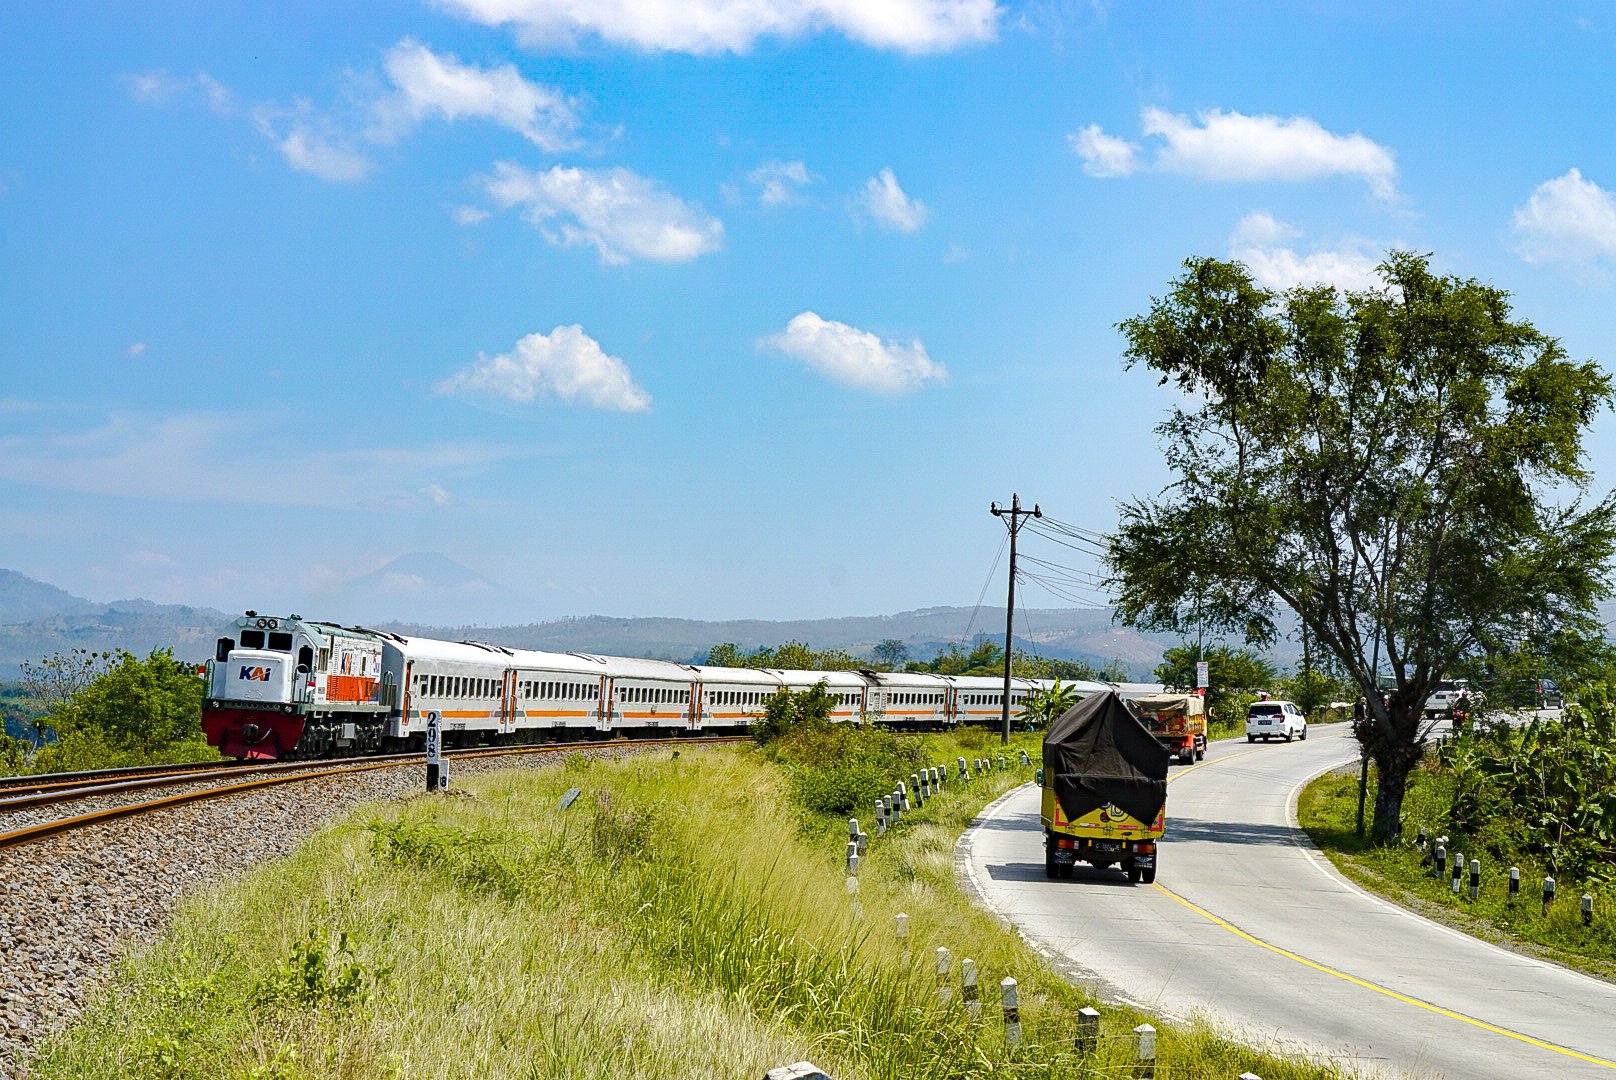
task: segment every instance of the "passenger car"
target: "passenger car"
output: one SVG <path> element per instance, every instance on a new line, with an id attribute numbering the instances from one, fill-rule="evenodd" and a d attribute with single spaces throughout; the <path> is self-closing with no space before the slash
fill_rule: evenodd
<path id="1" fill-rule="evenodd" d="M 1292 702 L 1283 700 L 1269 700 L 1252 703 L 1248 708 L 1246 723 L 1246 735 L 1249 742 L 1255 742 L 1259 738 L 1268 741 L 1274 738 L 1282 738 L 1288 743 L 1294 738 L 1305 740 L 1307 736 L 1307 720 L 1299 708 Z"/>

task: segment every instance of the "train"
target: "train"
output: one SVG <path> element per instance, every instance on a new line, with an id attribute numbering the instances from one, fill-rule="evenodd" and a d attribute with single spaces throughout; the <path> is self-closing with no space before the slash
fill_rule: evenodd
<path id="1" fill-rule="evenodd" d="M 203 731 L 222 756 L 242 760 L 293 760 L 422 750 L 430 713 L 437 713 L 444 747 L 745 733 L 773 694 L 824 685 L 833 699 L 833 722 L 870 723 L 905 730 L 935 730 L 968 723 L 997 725 L 1002 717 L 1003 678 L 912 673 L 731 668 L 574 652 L 542 652 L 473 641 L 448 641 L 249 610 L 224 629 L 204 670 Z M 1010 689 L 1011 714 L 1018 717 L 1025 699 L 1051 682 L 1013 677 Z M 1079 697 L 1116 687 L 1106 682 L 1067 681 Z"/>

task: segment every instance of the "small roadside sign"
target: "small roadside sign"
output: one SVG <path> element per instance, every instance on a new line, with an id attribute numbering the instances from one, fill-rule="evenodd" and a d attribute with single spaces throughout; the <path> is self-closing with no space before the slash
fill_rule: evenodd
<path id="1" fill-rule="evenodd" d="M 441 713 L 434 710 L 426 713 L 427 723 L 425 740 L 427 787 L 428 791 L 447 790 L 447 771 L 441 756 Z"/>
<path id="2" fill-rule="evenodd" d="M 1196 688 L 1203 689 L 1209 686 L 1209 663 L 1205 661 L 1201 661 L 1196 663 Z"/>

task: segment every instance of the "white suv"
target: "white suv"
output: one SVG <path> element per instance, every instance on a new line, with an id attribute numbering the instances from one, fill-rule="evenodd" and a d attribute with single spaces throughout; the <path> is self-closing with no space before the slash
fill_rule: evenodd
<path id="1" fill-rule="evenodd" d="M 1266 741 L 1281 737 L 1288 743 L 1294 738 L 1307 739 L 1307 720 L 1299 708 L 1290 701 L 1269 700 L 1252 703 L 1248 708 L 1246 723 L 1246 737 L 1250 743 L 1260 738 Z"/>

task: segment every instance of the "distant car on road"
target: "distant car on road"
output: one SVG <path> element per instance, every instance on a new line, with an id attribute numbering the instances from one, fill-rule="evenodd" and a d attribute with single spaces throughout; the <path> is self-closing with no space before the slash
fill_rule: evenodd
<path id="1" fill-rule="evenodd" d="M 1426 717 L 1436 717 L 1451 711 L 1456 704 L 1468 700 L 1472 702 L 1479 696 L 1471 693 L 1468 680 L 1463 679 L 1448 681 L 1440 681 L 1425 702 L 1422 711 Z"/>
<path id="2" fill-rule="evenodd" d="M 1248 708 L 1246 720 L 1246 735 L 1249 743 L 1261 738 L 1266 742 L 1276 738 L 1283 738 L 1288 743 L 1294 738 L 1303 740 L 1307 739 L 1307 721 L 1305 716 L 1293 702 L 1282 700 L 1271 700 L 1252 703 Z"/>

